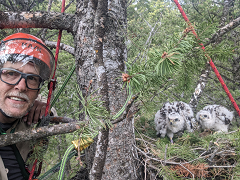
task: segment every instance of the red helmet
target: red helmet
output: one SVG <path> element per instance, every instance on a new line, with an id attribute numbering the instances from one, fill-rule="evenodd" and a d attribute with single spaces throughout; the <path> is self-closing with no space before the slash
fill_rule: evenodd
<path id="1" fill-rule="evenodd" d="M 32 35 L 23 33 L 17 33 L 9 36 L 2 40 L 0 44 L 0 66 L 1 68 L 6 61 L 18 62 L 22 62 L 25 63 L 32 62 L 39 67 L 40 71 L 40 76 L 45 80 L 46 80 L 50 79 L 53 73 L 54 66 L 55 64 L 54 57 L 51 51 L 47 48 L 42 40 Z"/>

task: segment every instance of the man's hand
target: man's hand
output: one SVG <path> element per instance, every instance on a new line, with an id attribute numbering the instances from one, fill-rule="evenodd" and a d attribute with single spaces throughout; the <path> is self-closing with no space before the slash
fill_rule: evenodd
<path id="1" fill-rule="evenodd" d="M 37 124 L 40 119 L 42 119 L 43 115 L 44 117 L 46 107 L 46 103 L 39 101 L 36 100 L 33 106 L 26 116 L 23 117 L 23 120 L 29 124 L 27 125 L 31 125 L 32 123 Z"/>

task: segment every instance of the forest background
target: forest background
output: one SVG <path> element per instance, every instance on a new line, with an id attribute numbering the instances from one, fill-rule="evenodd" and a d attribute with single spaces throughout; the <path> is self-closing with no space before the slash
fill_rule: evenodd
<path id="1" fill-rule="evenodd" d="M 125 74 L 127 79 L 124 83 L 120 74 L 118 82 L 125 86 L 130 80 L 132 93 L 136 99 L 134 104 L 135 145 L 135 149 L 138 153 L 138 169 L 141 179 L 173 179 L 181 177 L 211 179 L 237 179 L 239 175 L 239 145 L 238 141 L 239 135 L 238 129 L 239 117 L 214 73 L 210 68 L 206 54 L 210 55 L 236 102 L 240 105 L 240 79 L 239 70 L 240 66 L 239 43 L 240 4 L 239 0 L 219 0 L 214 1 L 206 0 L 179 1 L 206 49 L 203 52 L 196 38 L 192 35 L 190 27 L 184 20 L 173 1 L 143 0 L 126 2 L 127 18 L 127 27 L 119 26 L 120 33 L 127 50 L 127 57 Z M 224 135 L 211 134 L 205 137 L 199 138 L 200 131 L 190 135 L 186 133 L 181 138 L 175 139 L 176 144 L 170 146 L 168 138 L 158 139 L 154 127 L 154 115 L 166 101 L 181 101 L 192 104 L 195 113 L 205 106 L 211 104 L 222 105 L 235 112 L 235 117 L 230 129 L 231 133 Z M 78 74 L 74 73 L 54 106 L 57 110 L 58 116 L 67 117 L 79 120 L 81 111 L 80 98 L 81 91 L 78 86 Z M 61 160 L 65 151 L 72 141 L 79 137 L 79 132 L 49 137 L 49 147 L 44 156 L 43 174 Z M 74 50 L 74 40 L 72 35 L 66 31 L 63 31 L 62 40 L 63 45 L 60 52 L 56 74 L 58 84 L 55 92 L 57 92 L 75 63 Z M 35 1 L 26 0 L 9 1 L 0 0 L 1 11 L 37 11 L 60 12 L 61 6 L 61 1 L 47 1 L 43 0 Z M 54 53 L 59 30 L 33 28 L 19 29 L 1 29 L 0 37 L 1 39 L 17 31 L 27 32 L 42 38 Z M 82 151 L 82 158 L 74 159 L 67 166 L 65 173 L 65 179 L 76 178 L 81 169 L 85 167 L 84 154 Z M 66 13 L 72 14 L 76 13 L 76 6 L 80 1 L 67 1 Z M 195 102 L 192 97 L 200 83 L 201 93 Z M 48 91 L 41 91 L 42 95 L 47 96 Z M 53 175 L 52 179 L 56 179 L 58 175 Z M 185 162 L 186 166 L 178 162 Z M 233 25 L 229 22 L 235 21 Z M 167 56 L 162 55 L 166 52 Z"/>

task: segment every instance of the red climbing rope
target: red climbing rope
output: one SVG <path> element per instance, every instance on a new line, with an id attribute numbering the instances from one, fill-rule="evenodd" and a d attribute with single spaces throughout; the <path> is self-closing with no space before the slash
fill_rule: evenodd
<path id="1" fill-rule="evenodd" d="M 58 40 L 57 43 L 55 55 L 55 66 L 52 78 L 49 84 L 49 90 L 47 102 L 46 106 L 45 115 L 46 116 L 48 115 L 50 107 L 50 103 L 52 92 L 55 88 L 56 80 L 55 75 L 57 64 L 58 56 L 60 47 L 60 43 L 62 35 L 62 30 L 59 30 Z M 36 159 L 32 168 L 31 172 L 29 176 L 29 180 L 32 180 L 33 176 L 37 163 L 37 159 Z M 62 5 L 61 12 L 62 14 L 65 10 L 65 0 L 62 0 Z M 38 173 L 39 175 L 39 172 Z"/>
<path id="2" fill-rule="evenodd" d="M 34 173 L 34 171 L 36 167 L 37 163 L 37 158 L 34 163 L 31 171 L 29 176 L 29 180 L 32 180 Z"/>
<path id="3" fill-rule="evenodd" d="M 56 80 L 55 75 L 57 64 L 58 56 L 60 47 L 60 43 L 62 35 L 62 30 L 59 30 L 58 40 L 57 43 L 55 57 L 55 67 L 52 79 L 50 82 L 49 86 L 49 90 L 47 102 L 46 107 L 45 116 L 47 116 L 50 108 L 50 103 L 52 92 L 55 88 Z M 65 0 L 63 0 L 62 3 L 61 13 L 63 13 L 65 10 Z"/>
<path id="4" fill-rule="evenodd" d="M 223 80 L 217 69 L 212 60 L 208 54 L 205 54 L 205 55 L 209 61 L 209 63 L 216 75 L 220 82 L 222 86 L 229 98 L 237 112 L 240 117 L 240 110 L 234 99 L 231 94 Z M 188 26 L 192 27 L 190 22 L 178 1 L 179 0 L 174 0 L 174 1 L 183 17 L 186 22 L 187 22 Z M 195 31 L 193 27 L 192 28 L 192 32 L 195 36 L 198 41 L 200 41 L 200 39 Z M 203 44 L 199 42 L 199 45 L 201 45 L 201 49 L 205 52 L 205 48 Z"/>

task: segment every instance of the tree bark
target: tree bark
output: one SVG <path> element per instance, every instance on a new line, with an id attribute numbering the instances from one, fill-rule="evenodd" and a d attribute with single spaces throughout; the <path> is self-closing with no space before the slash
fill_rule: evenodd
<path id="1" fill-rule="evenodd" d="M 108 9 L 106 24 L 106 28 L 104 41 L 103 46 L 103 53 L 104 65 L 106 69 L 107 74 L 107 78 L 109 99 L 109 106 L 111 114 L 116 114 L 124 104 L 128 96 L 126 92 L 122 90 L 122 80 L 118 78 L 122 73 L 126 71 L 124 61 L 127 61 L 127 52 L 125 42 L 126 29 L 127 23 L 126 8 L 126 1 L 122 0 L 115 1 L 109 0 L 107 9 Z M 114 126 L 109 132 L 109 135 L 106 159 L 103 171 L 102 179 L 106 180 L 111 179 L 125 179 L 130 179 L 132 180 L 137 179 L 137 173 L 135 161 L 134 157 L 137 157 L 136 152 L 133 146 L 135 142 L 134 136 L 133 117 L 123 119 L 123 121 L 116 124 Z"/>
<path id="2" fill-rule="evenodd" d="M 92 1 L 81 0 L 77 0 L 75 24 L 73 28 L 74 35 L 75 49 L 76 71 L 77 76 L 77 80 L 79 87 L 82 92 L 83 96 L 87 96 L 87 89 L 91 80 L 92 80 L 91 88 L 88 90 L 90 91 L 97 88 L 96 83 L 96 74 L 94 64 L 94 51 L 93 47 L 94 27 L 94 13 L 95 15 L 94 5 Z M 90 172 L 96 149 L 96 138 L 94 138 L 94 143 L 85 151 L 85 155 L 84 159 L 88 172 Z M 80 114 L 78 119 L 85 119 L 85 114 Z M 80 103 L 80 110 L 82 106 Z"/>
<path id="3" fill-rule="evenodd" d="M 41 127 L 34 129 L 30 129 L 25 131 L 21 131 L 9 134 L 3 135 L 0 136 L 0 147 L 18 143 L 20 142 L 27 141 L 44 137 L 52 136 L 54 135 L 67 133 L 71 133 L 79 129 L 85 125 L 85 123 L 83 122 L 78 122 L 76 123 L 69 123 L 57 125 L 52 125 Z"/>
<path id="4" fill-rule="evenodd" d="M 75 22 L 75 15 L 69 14 L 65 14 L 53 12 L 50 13 L 46 12 L 6 12 L 0 11 L 0 29 L 9 28 L 46 28 L 53 29 L 66 30 L 71 33 Z"/>
<path id="5" fill-rule="evenodd" d="M 126 1 L 122 0 L 116 1 L 109 0 L 95 1 L 90 1 L 84 0 L 82 1 L 78 1 L 77 10 L 76 26 L 74 27 L 75 37 L 75 53 L 77 68 L 78 83 L 82 91 L 86 94 L 85 87 L 88 87 L 89 81 L 93 79 L 92 88 L 95 91 L 98 87 L 102 99 L 105 103 L 105 107 L 109 110 L 112 115 L 116 114 L 120 110 L 127 98 L 127 94 L 125 90 L 122 90 L 122 81 L 118 77 L 126 70 L 124 63 L 127 59 L 127 53 L 124 41 L 126 30 Z M 134 142 L 133 120 L 125 118 L 122 122 L 116 123 L 112 129 L 102 130 L 96 140 L 95 146 L 92 145 L 92 147 L 86 151 L 86 160 L 90 173 L 91 171 L 90 179 L 125 179 L 137 179 L 135 163 L 134 157 L 136 156 L 133 146 Z"/>
<path id="6" fill-rule="evenodd" d="M 105 31 L 107 24 L 106 24 L 108 1 L 104 0 L 99 0 L 95 6 L 96 7 L 92 7 L 97 11 L 95 11 L 94 26 L 94 35 L 93 44 L 95 56 L 94 60 L 94 64 L 96 72 L 97 78 L 97 82 L 98 93 L 101 97 L 100 96 L 100 100 L 104 102 L 103 106 L 105 107 L 107 111 L 110 111 L 109 104 L 109 95 L 108 91 L 109 89 L 108 84 L 107 73 L 106 68 L 103 61 L 103 43 L 105 40 Z M 102 179 L 103 172 L 103 168 L 105 163 L 107 151 L 109 133 L 109 129 L 108 127 L 105 129 L 101 129 L 99 133 L 97 141 L 96 146 L 95 156 L 93 161 L 92 166 L 90 173 L 89 179 L 93 180 L 97 180 Z"/>

